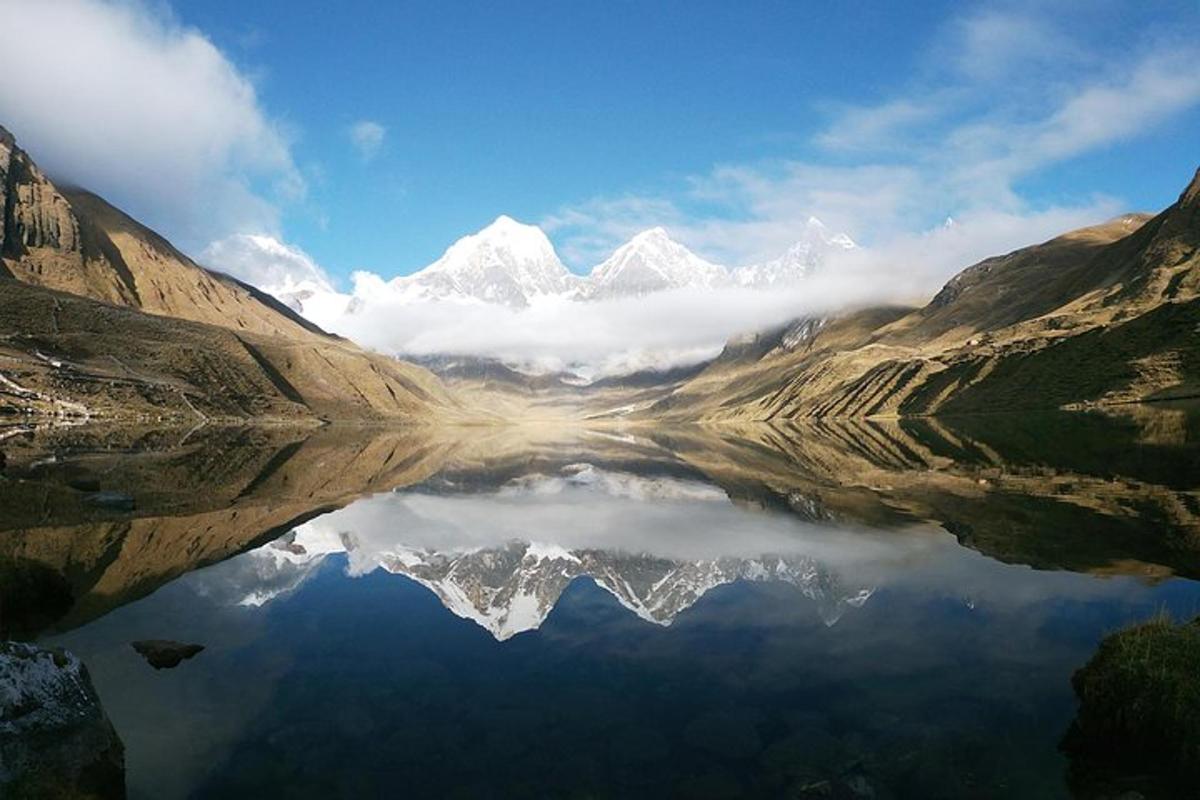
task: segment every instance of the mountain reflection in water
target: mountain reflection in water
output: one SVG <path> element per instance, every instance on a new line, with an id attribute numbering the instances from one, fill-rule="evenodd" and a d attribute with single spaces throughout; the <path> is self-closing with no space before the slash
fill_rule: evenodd
<path id="1" fill-rule="evenodd" d="M 0 518 L 0 634 L 68 648 L 83 659 L 124 746 L 131 797 L 452 796 L 1064 797 L 1070 794 L 1058 741 L 1075 711 L 1069 678 L 1112 629 L 1164 609 L 1182 616 L 1200 610 L 1200 436 L 1196 414 L 1184 406 L 1130 412 L 735 428 L 392 430 L 32 431 L 6 437 Z M 205 650 L 172 670 L 150 670 L 129 644 L 145 638 L 201 643 Z"/>

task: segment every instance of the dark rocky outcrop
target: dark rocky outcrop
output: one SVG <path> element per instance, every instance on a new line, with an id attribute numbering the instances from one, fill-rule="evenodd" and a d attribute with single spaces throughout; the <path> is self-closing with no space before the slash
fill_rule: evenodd
<path id="1" fill-rule="evenodd" d="M 0 642 L 0 796 L 14 800 L 40 798 L 124 798 L 124 748 L 105 713 L 82 661 L 67 651 L 40 648 L 26 643 Z"/>

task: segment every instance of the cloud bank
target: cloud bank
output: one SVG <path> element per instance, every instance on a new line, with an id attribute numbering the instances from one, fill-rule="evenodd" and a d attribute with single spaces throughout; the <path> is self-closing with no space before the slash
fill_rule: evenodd
<path id="1" fill-rule="evenodd" d="M 806 316 L 822 316 L 849 308 L 878 303 L 922 304 L 962 267 L 1003 251 L 1009 241 L 1039 241 L 1118 213 L 1115 205 L 1098 204 L 1081 209 L 1051 209 L 1039 214 L 971 213 L 951 224 L 890 241 L 888 248 L 855 250 L 832 254 L 824 266 L 795 287 L 767 291 L 741 288 L 683 289 L 609 300 L 577 301 L 552 296 L 521 309 L 464 300 L 414 301 L 376 273 L 356 271 L 350 292 L 333 291 L 323 270 L 301 250 L 265 237 L 240 236 L 206 250 L 206 262 L 295 302 L 297 309 L 316 324 L 381 352 L 403 356 L 472 355 L 490 357 L 537 372 L 569 370 L 588 378 L 697 363 L 716 356 L 729 339 L 757 332 Z"/>
<path id="2" fill-rule="evenodd" d="M 54 176 L 95 191 L 153 227 L 166 230 L 186 248 L 232 231 L 275 232 L 280 226 L 280 204 L 304 195 L 305 184 L 293 161 L 287 139 L 261 107 L 252 83 L 206 36 L 141 3 L 93 0 L 6 0 L 6 18 L 21 20 L 0 49 L 0 117 L 40 164 Z"/>
<path id="3" fill-rule="evenodd" d="M 307 285 L 318 290 L 334 292 L 331 280 L 324 270 L 307 254 L 298 247 L 286 244 L 270 236 L 259 234 L 237 234 L 212 242 L 200 253 L 200 264 L 215 265 L 219 270 L 258 287 L 266 287 L 281 294 Z"/>

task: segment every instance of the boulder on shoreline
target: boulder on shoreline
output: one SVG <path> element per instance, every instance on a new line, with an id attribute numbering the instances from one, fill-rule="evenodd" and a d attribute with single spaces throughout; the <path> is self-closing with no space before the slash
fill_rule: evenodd
<path id="1" fill-rule="evenodd" d="M 47 649 L 20 642 L 0 642 L 0 796 L 7 798 L 124 798 L 124 747 L 106 715 L 84 665 L 75 655 L 60 649 Z"/>

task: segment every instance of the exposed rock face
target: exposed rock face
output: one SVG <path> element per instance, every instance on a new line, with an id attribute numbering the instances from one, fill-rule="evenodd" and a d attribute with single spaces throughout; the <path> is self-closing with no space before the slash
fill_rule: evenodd
<path id="1" fill-rule="evenodd" d="M 161 237 L 94 195 L 83 190 L 57 187 L 17 145 L 11 134 L 0 127 L 0 166 L 3 170 L 4 229 L 2 255 L 6 272 L 21 281 L 151 313 L 213 324 L 258 334 L 296 336 L 303 333 L 321 333 L 317 328 L 261 293 L 227 276 L 203 269 Z"/>
<path id="2" fill-rule="evenodd" d="M 119 304 L 137 304 L 137 298 L 126 271 L 116 270 L 86 256 L 80 224 L 67 199 L 16 144 L 12 135 L 0 126 L 0 203 L 3 207 L 3 224 L 0 230 L 0 276 L 14 277 L 24 282 L 84 295 Z"/>
<path id="3" fill-rule="evenodd" d="M 0 644 L 0 796 L 16 798 L 113 798 L 124 797 L 124 748 L 103 710 L 83 663 L 67 651 L 42 649 L 31 644 L 8 642 Z"/>
<path id="4" fill-rule="evenodd" d="M 311 324 L 272 297 L 230 277 L 200 267 L 163 238 L 89 192 L 55 186 L 14 142 L 13 136 L 0 127 L 0 202 L 4 212 L 0 243 L 0 412 L 28 415 L 138 417 L 150 415 L 185 418 L 260 417 L 347 419 L 427 416 L 454 405 L 436 377 L 424 369 L 366 351 Z"/>
<path id="5" fill-rule="evenodd" d="M 16 148 L 14 137 L 0 126 L 0 183 L 4 188 L 4 224 L 0 236 L 0 246 L 5 254 L 19 254 L 34 248 L 49 247 L 69 252 L 80 250 L 79 227 L 71 212 L 69 203 L 22 151 Z"/>

